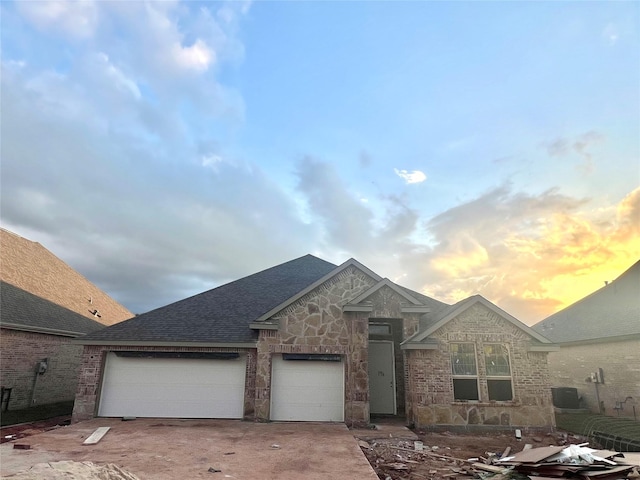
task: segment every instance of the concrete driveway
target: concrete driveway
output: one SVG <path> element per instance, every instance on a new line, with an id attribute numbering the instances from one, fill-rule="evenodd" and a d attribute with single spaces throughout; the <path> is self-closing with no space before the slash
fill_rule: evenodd
<path id="1" fill-rule="evenodd" d="M 88 461 L 99 464 L 114 463 L 143 479 L 261 479 L 292 479 L 325 480 L 335 478 L 347 478 L 355 480 L 377 480 L 376 475 L 358 446 L 357 442 L 345 424 L 306 423 L 255 423 L 232 420 L 199 420 L 139 419 L 127 422 L 117 419 L 94 419 L 0 445 L 0 471 L 3 477 L 25 469 L 37 463 L 65 460 Z M 86 447 L 82 443 L 95 429 L 107 425 L 112 428 L 98 444 Z M 13 443 L 30 444 L 31 450 L 13 449 Z M 208 472 L 210 467 L 221 471 L 216 473 Z"/>

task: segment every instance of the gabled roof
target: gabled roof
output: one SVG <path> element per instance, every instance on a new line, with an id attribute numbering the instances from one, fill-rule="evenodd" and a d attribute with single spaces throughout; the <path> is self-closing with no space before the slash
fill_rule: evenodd
<path id="1" fill-rule="evenodd" d="M 106 326 L 133 317 L 132 313 L 39 243 L 31 241 L 5 229 L 0 228 L 0 280 L 1 280 L 91 319 L 97 320 Z M 95 309 L 100 313 L 100 318 L 92 316 Z"/>
<path id="2" fill-rule="evenodd" d="M 337 269 L 335 265 L 311 255 L 307 255 L 191 297 L 151 311 L 115 325 L 82 339 L 83 344 L 172 344 L 187 343 L 191 345 L 199 344 L 252 345 L 256 343 L 258 333 L 250 329 L 250 324 L 279 305 L 285 303 Z"/>
<path id="3" fill-rule="evenodd" d="M 532 328 L 557 343 L 592 341 L 640 334 L 640 260 L 616 279 L 593 293 L 536 324 Z"/>
<path id="4" fill-rule="evenodd" d="M 75 337 L 104 329 L 104 325 L 28 292 L 6 282 L 0 282 L 0 327 L 9 329 L 65 336 Z"/>
<path id="5" fill-rule="evenodd" d="M 381 280 L 381 277 L 367 267 L 363 265 L 355 259 L 351 258 L 312 283 L 292 297 L 288 298 L 259 317 L 255 322 L 263 322 L 295 302 L 331 278 L 343 271 L 352 266 L 360 270 L 377 281 Z"/>
<path id="6" fill-rule="evenodd" d="M 432 309 L 425 305 L 409 290 L 401 287 L 385 277 L 379 281 L 357 297 L 353 299 L 347 304 L 343 306 L 343 311 L 372 311 L 373 305 L 366 300 L 380 290 L 386 287 L 392 290 L 409 304 L 402 307 L 402 312 L 428 312 Z"/>
<path id="7" fill-rule="evenodd" d="M 479 303 L 514 325 L 529 335 L 538 342 L 542 344 L 551 344 L 551 341 L 543 336 L 480 295 L 474 295 L 440 311 L 439 313 L 433 316 L 428 316 L 422 326 L 421 330 L 408 339 L 401 343 L 404 345 L 414 344 L 426 341 L 430 335 L 450 321 L 474 305 Z"/>

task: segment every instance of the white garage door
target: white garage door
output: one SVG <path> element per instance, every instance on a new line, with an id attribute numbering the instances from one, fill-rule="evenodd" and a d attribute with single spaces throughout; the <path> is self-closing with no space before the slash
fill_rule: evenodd
<path id="1" fill-rule="evenodd" d="M 292 421 L 344 421 L 344 370 L 342 361 L 302 360 L 286 360 L 280 355 L 275 355 L 272 361 L 271 420 Z"/>
<path id="2" fill-rule="evenodd" d="M 246 359 L 242 354 L 239 358 L 227 359 L 157 358 L 135 358 L 119 356 L 112 352 L 107 356 L 98 415 L 110 417 L 130 416 L 143 417 L 194 418 L 242 418 L 243 414 Z"/>

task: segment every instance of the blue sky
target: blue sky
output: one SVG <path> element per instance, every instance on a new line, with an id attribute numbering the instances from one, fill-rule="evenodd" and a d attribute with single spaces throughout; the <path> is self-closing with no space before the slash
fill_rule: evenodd
<path id="1" fill-rule="evenodd" d="M 1 2 L 2 77 L 1 170 L 3 227 L 42 243 L 134 312 L 142 312 L 310 252 L 338 264 L 353 256 L 383 276 L 449 303 L 478 292 L 530 324 L 612 280 L 640 257 L 640 39 L 640 3 L 631 2 L 79 2 Z"/>

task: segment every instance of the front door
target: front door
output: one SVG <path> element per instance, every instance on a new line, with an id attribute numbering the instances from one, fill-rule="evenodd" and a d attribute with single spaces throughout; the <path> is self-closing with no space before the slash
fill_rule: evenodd
<path id="1" fill-rule="evenodd" d="M 392 341 L 369 341 L 368 370 L 369 377 L 370 411 L 371 414 L 396 414 L 396 398 L 394 360 L 394 346 Z"/>

